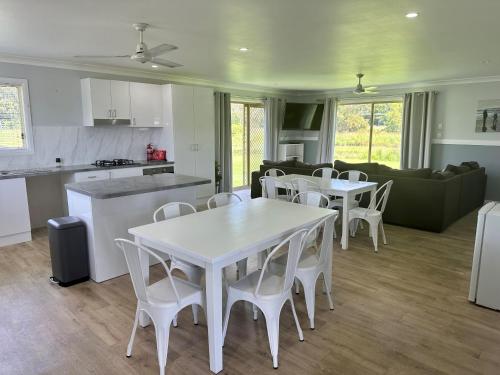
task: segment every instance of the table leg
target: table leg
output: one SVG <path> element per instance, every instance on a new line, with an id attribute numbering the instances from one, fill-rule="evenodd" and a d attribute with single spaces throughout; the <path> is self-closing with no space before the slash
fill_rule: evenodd
<path id="1" fill-rule="evenodd" d="M 331 287 L 332 283 L 332 275 L 333 253 L 333 235 L 335 218 L 333 216 L 325 222 L 325 231 L 324 235 L 325 235 L 324 239 L 327 241 L 327 245 L 330 251 L 328 251 L 328 255 L 327 264 L 328 262 L 327 272 L 324 276 L 327 285 Z"/>
<path id="2" fill-rule="evenodd" d="M 348 219 L 349 215 L 350 201 L 351 198 L 349 193 L 346 193 L 344 197 L 343 196 L 342 225 L 342 237 L 341 241 L 342 249 L 344 250 L 348 249 L 349 231 L 349 224 Z"/>
<path id="3" fill-rule="evenodd" d="M 209 349 L 210 369 L 213 373 L 217 373 L 223 370 L 222 333 L 222 269 L 218 266 L 209 264 L 206 268 L 206 312 L 208 331 Z"/>
<path id="4" fill-rule="evenodd" d="M 139 254 L 142 271 L 145 282 L 145 285 L 149 285 L 149 271 L 150 266 L 149 255 L 143 251 L 142 250 Z M 139 323 L 141 327 L 145 327 L 149 325 L 150 323 L 150 318 L 145 312 L 141 311 L 139 317 Z M 136 237 L 135 242 L 136 244 L 141 245 L 140 240 Z"/>

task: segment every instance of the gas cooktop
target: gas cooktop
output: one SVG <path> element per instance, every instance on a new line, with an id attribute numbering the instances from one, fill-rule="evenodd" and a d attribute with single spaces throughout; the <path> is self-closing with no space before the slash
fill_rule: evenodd
<path id="1" fill-rule="evenodd" d="M 136 163 L 132 160 L 128 159 L 115 159 L 111 160 L 97 160 L 91 165 L 94 165 L 98 167 L 106 167 L 123 166 L 140 165 L 140 163 Z"/>

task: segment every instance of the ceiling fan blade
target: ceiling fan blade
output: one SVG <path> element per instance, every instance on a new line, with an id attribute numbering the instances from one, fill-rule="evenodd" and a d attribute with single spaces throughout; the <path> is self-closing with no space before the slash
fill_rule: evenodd
<path id="1" fill-rule="evenodd" d="M 365 91 L 373 91 L 377 89 L 377 88 L 376 86 L 370 86 L 372 87 L 367 87 L 366 86 Z"/>
<path id="2" fill-rule="evenodd" d="M 153 58 L 150 61 L 155 64 L 168 67 L 171 68 L 182 67 L 183 65 L 178 63 L 163 59 Z"/>
<path id="3" fill-rule="evenodd" d="M 76 55 L 72 57 L 79 58 L 130 58 L 130 55 L 91 55 Z"/>
<path id="4" fill-rule="evenodd" d="M 158 56 L 170 51 L 178 49 L 178 47 L 173 45 L 167 44 L 161 44 L 157 46 L 149 49 L 148 51 L 152 57 Z"/>

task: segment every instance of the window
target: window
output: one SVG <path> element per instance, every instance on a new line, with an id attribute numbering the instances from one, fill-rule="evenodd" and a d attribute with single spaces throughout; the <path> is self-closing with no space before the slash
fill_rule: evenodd
<path id="1" fill-rule="evenodd" d="M 393 168 L 400 168 L 401 133 L 402 125 L 402 115 L 403 105 L 402 101 L 385 101 L 383 102 L 348 103 L 338 105 L 337 114 L 337 121 L 335 139 L 334 158 L 351 163 L 376 162 L 387 165 Z"/>
<path id="2" fill-rule="evenodd" d="M 253 103 L 231 102 L 231 109 L 232 150 L 232 170 L 233 188 L 250 186 L 250 180 L 251 171 L 258 170 L 264 156 L 264 109 L 262 103 Z"/>
<path id="3" fill-rule="evenodd" d="M 32 150 L 31 125 L 31 119 L 29 107 L 29 98 L 27 81 L 20 79 L 0 78 L 0 154 L 13 153 L 30 153 Z"/>

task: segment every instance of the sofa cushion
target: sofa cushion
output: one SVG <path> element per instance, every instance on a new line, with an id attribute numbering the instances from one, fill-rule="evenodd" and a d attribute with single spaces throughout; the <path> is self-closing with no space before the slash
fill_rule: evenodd
<path id="1" fill-rule="evenodd" d="M 334 168 L 340 172 L 351 170 L 356 170 L 361 171 L 369 175 L 372 174 L 378 174 L 378 170 L 379 164 L 377 163 L 347 163 L 340 160 L 335 160 L 334 164 Z"/>
<path id="2" fill-rule="evenodd" d="M 431 175 L 431 177 L 432 179 L 443 180 L 450 178 L 456 175 L 454 173 L 450 171 L 433 171 Z"/>
<path id="3" fill-rule="evenodd" d="M 418 169 L 404 169 L 400 170 L 398 169 L 394 169 L 379 171 L 380 175 L 388 176 L 396 178 L 396 177 L 415 178 L 422 178 L 426 179 L 431 177 L 432 169 L 430 168 L 422 168 Z"/>
<path id="4" fill-rule="evenodd" d="M 462 174 L 471 171 L 471 168 L 467 166 L 463 165 L 459 166 L 448 164 L 444 170 L 446 172 L 452 172 L 456 174 Z"/>
<path id="5" fill-rule="evenodd" d="M 462 161 L 461 166 L 466 166 L 472 169 L 479 169 L 480 167 L 479 163 L 476 161 L 466 161 L 468 162 L 463 162 Z"/>
<path id="6" fill-rule="evenodd" d="M 314 170 L 320 168 L 333 168 L 333 167 L 332 163 L 327 163 L 311 164 L 298 161 L 296 163 L 296 167 L 299 168 L 309 168 Z"/>
<path id="7" fill-rule="evenodd" d="M 297 163 L 297 161 L 295 160 L 279 161 L 263 160 L 263 165 L 269 166 L 273 166 L 280 167 L 278 166 L 287 167 L 295 167 Z"/>

